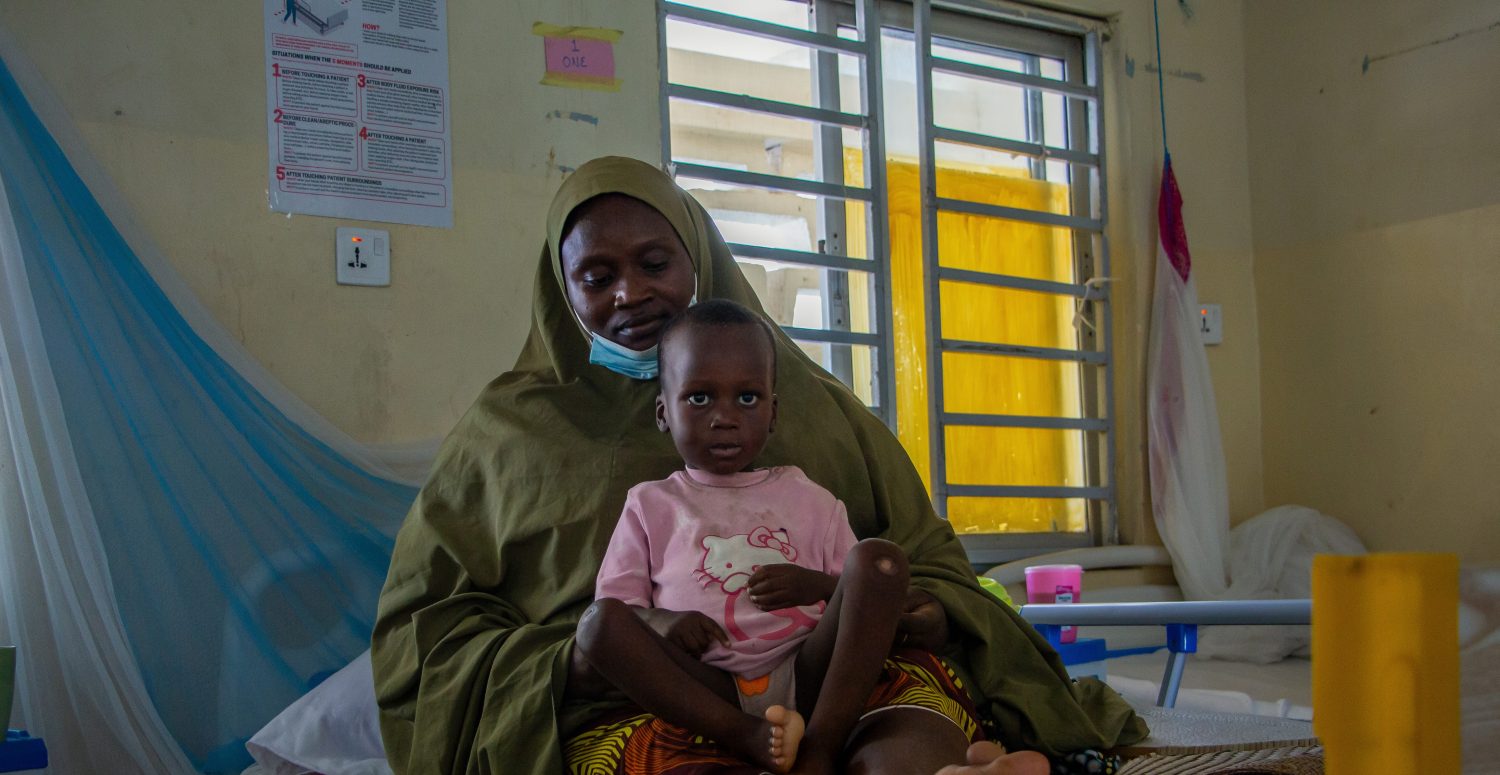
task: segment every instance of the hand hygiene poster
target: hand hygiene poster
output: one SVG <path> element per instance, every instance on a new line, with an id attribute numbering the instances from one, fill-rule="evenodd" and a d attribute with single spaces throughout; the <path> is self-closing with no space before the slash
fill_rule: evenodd
<path id="1" fill-rule="evenodd" d="M 430 226 L 452 227 L 448 57 L 445 0 L 262 0 L 265 16 L 270 208 L 275 211 Z"/>

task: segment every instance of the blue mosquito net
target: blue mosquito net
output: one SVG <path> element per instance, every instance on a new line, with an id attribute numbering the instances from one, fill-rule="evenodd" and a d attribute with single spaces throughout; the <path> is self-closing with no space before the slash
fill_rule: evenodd
<path id="1" fill-rule="evenodd" d="M 250 763 L 243 742 L 289 703 L 367 648 L 395 533 L 416 489 L 372 475 L 278 410 L 194 331 L 139 260 L 36 115 L 7 68 L 0 67 L 0 166 L 73 448 L 105 547 L 118 608 L 155 708 L 193 763 L 204 772 L 236 772 Z"/>

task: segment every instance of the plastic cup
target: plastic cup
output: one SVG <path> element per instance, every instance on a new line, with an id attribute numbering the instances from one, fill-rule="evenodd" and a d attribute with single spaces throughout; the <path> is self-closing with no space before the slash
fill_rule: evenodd
<path id="1" fill-rule="evenodd" d="M 1466 761 L 1459 644 L 1459 558 L 1452 554 L 1374 553 L 1360 556 L 1316 555 L 1312 567 L 1312 688 L 1314 731 L 1324 746 L 1327 773 L 1334 775 L 1378 772 L 1382 775 L 1458 772 L 1475 763 Z M 1399 611 L 1399 626 L 1391 613 Z"/>
<path id="2" fill-rule="evenodd" d="M 1025 569 L 1027 603 L 1058 604 L 1067 604 L 1080 602 L 1083 570 L 1081 566 L 1074 564 L 1058 564 L 1032 566 Z M 1077 637 L 1076 627 L 1068 625 L 1061 628 L 1060 641 L 1064 643 L 1074 643 Z"/>

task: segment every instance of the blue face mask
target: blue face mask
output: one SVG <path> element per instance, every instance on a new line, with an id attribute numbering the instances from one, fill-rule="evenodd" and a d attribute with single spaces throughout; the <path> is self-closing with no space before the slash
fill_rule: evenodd
<path id="1" fill-rule="evenodd" d="M 590 363 L 602 366 L 610 370 L 633 379 L 642 380 L 656 379 L 659 374 L 658 345 L 654 345 L 644 351 L 633 350 L 597 334 L 591 334 Z"/>

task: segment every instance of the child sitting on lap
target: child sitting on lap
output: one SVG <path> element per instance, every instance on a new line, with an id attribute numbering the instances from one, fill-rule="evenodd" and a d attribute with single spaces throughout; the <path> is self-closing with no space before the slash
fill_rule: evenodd
<path id="1" fill-rule="evenodd" d="M 832 773 L 840 750 L 862 714 L 894 640 L 908 585 L 907 560 L 898 545 L 878 539 L 855 540 L 842 502 L 795 467 L 750 468 L 775 425 L 775 341 L 767 322 L 737 303 L 713 299 L 688 308 L 666 328 L 660 340 L 660 394 L 657 400 L 657 426 L 670 434 L 687 467 L 664 480 L 639 484 L 629 493 L 597 579 L 596 600 L 579 623 L 577 648 L 594 668 L 648 712 L 710 738 L 753 763 L 780 772 Z"/>

